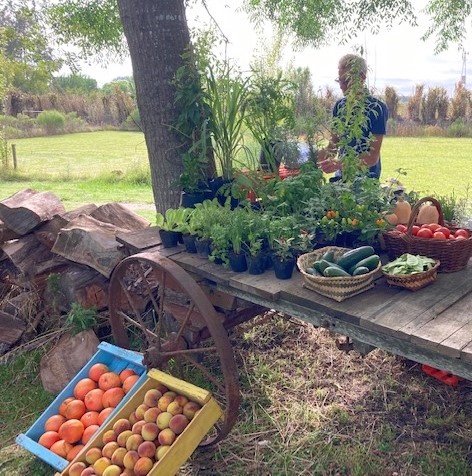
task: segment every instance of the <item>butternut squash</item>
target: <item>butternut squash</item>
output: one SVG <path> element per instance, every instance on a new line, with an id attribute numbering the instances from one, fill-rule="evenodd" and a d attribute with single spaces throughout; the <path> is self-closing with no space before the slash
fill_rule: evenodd
<path id="1" fill-rule="evenodd" d="M 438 223 L 439 219 L 439 212 L 436 207 L 432 203 L 427 202 L 420 207 L 417 217 L 416 222 L 419 224 L 425 224 Z"/>
<path id="2" fill-rule="evenodd" d="M 392 225 L 397 225 L 399 222 L 398 217 L 395 213 L 391 213 L 389 214 L 385 214 L 384 217 L 387 222 Z"/>
<path id="3" fill-rule="evenodd" d="M 402 197 L 399 197 L 396 204 L 394 209 L 393 209 L 392 213 L 396 215 L 398 219 L 398 223 L 403 224 L 408 224 L 410 218 L 411 212 L 411 207 L 409 203 Z"/>

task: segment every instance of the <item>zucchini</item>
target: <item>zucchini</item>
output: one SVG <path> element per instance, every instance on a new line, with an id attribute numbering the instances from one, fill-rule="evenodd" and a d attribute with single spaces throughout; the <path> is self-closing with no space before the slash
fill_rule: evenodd
<path id="1" fill-rule="evenodd" d="M 321 274 L 316 268 L 312 267 L 309 267 L 305 269 L 306 274 L 315 275 L 321 276 Z"/>
<path id="2" fill-rule="evenodd" d="M 368 268 L 364 266 L 360 266 L 355 268 L 352 274 L 352 276 L 354 276 L 366 274 L 370 272 L 369 268 Z"/>
<path id="3" fill-rule="evenodd" d="M 363 246 L 350 250 L 345 253 L 337 260 L 337 264 L 346 270 L 350 269 L 357 263 L 362 260 L 375 254 L 375 249 L 371 246 Z"/>
<path id="4" fill-rule="evenodd" d="M 324 253 L 321 259 L 323 259 L 329 262 L 336 262 L 336 261 L 334 257 L 334 252 L 333 250 L 329 250 L 325 253 Z"/>
<path id="5" fill-rule="evenodd" d="M 330 262 L 326 260 L 323 259 L 319 261 L 318 269 L 323 275 L 325 270 L 328 267 L 336 267 L 344 271 L 346 271 L 344 269 L 335 263 Z"/>
<path id="6" fill-rule="evenodd" d="M 357 268 L 364 267 L 368 268 L 370 272 L 371 271 L 374 270 L 378 265 L 380 261 L 380 259 L 378 255 L 374 254 L 374 255 L 368 257 L 360 261 L 353 266 L 349 269 L 350 274 L 354 275 L 354 273 Z"/>
<path id="7" fill-rule="evenodd" d="M 330 266 L 325 269 L 323 273 L 325 277 L 342 277 L 351 276 L 350 274 L 340 267 Z"/>

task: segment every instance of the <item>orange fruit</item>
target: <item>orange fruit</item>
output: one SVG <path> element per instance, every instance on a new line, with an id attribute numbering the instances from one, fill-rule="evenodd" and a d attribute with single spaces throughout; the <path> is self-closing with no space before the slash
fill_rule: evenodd
<path id="1" fill-rule="evenodd" d="M 99 425 L 91 425 L 84 430 L 82 437 L 82 442 L 84 445 L 87 444 L 87 443 L 95 432 L 99 429 Z"/>
<path id="2" fill-rule="evenodd" d="M 113 412 L 114 408 L 113 407 L 109 407 L 104 409 L 99 413 L 98 420 L 98 425 L 102 425 L 106 418 Z"/>
<path id="3" fill-rule="evenodd" d="M 73 447 L 73 445 L 63 440 L 60 440 L 56 442 L 48 449 L 54 453 L 58 455 L 63 458 L 66 458 L 67 454 Z"/>
<path id="4" fill-rule="evenodd" d="M 43 434 L 42 434 L 38 441 L 39 444 L 49 449 L 52 445 L 62 439 L 56 431 L 47 431 Z"/>
<path id="5" fill-rule="evenodd" d="M 67 452 L 66 458 L 68 461 L 72 461 L 78 454 L 82 449 L 84 446 L 83 444 L 79 444 L 74 446 L 73 447 L 68 453 Z"/>
<path id="6" fill-rule="evenodd" d="M 104 408 L 111 407 L 115 407 L 118 405 L 125 395 L 124 390 L 120 387 L 116 387 L 108 390 L 104 392 L 102 399 L 102 403 Z"/>
<path id="7" fill-rule="evenodd" d="M 133 375 L 128 377 L 127 377 L 125 381 L 123 383 L 123 389 L 125 393 L 128 393 L 136 382 L 138 381 L 140 377 L 137 375 Z"/>
<path id="8" fill-rule="evenodd" d="M 98 424 L 98 420 L 99 414 L 97 411 L 87 411 L 80 419 L 80 420 L 84 425 L 85 429 L 86 428 L 91 425 L 96 425 Z"/>
<path id="9" fill-rule="evenodd" d="M 62 424 L 66 421 L 66 420 L 65 416 L 57 414 L 48 418 L 45 423 L 44 426 L 45 431 L 53 431 L 57 432 Z"/>
<path id="10" fill-rule="evenodd" d="M 65 441 L 69 443 L 77 443 L 82 437 L 84 430 L 84 426 L 80 420 L 74 419 L 70 419 L 63 423 L 60 428 L 58 432 L 60 437 Z"/>
<path id="11" fill-rule="evenodd" d="M 111 388 L 120 387 L 121 387 L 122 383 L 119 374 L 118 374 L 114 372 L 106 372 L 100 376 L 98 383 L 99 388 L 105 391 Z"/>
<path id="12" fill-rule="evenodd" d="M 65 411 L 65 415 L 66 419 L 70 420 L 71 419 L 79 419 L 83 416 L 86 411 L 85 403 L 82 400 L 74 399 L 66 406 Z"/>
<path id="13" fill-rule="evenodd" d="M 108 366 L 102 363 L 97 363 L 93 365 L 92 365 L 88 372 L 89 378 L 95 381 L 96 382 L 98 382 L 101 375 L 107 372 L 109 372 L 109 370 Z"/>
<path id="14" fill-rule="evenodd" d="M 91 390 L 97 388 L 97 383 L 93 380 L 89 378 L 84 378 L 79 381 L 76 385 L 74 389 L 74 396 L 78 399 L 83 400 L 86 394 Z"/>
<path id="15" fill-rule="evenodd" d="M 100 412 L 104 408 L 102 403 L 102 399 L 104 392 L 103 390 L 97 388 L 92 390 L 87 393 L 84 399 L 85 407 L 86 405 L 87 410 Z"/>
<path id="16" fill-rule="evenodd" d="M 127 368 L 120 372 L 119 376 L 122 383 L 126 380 L 126 378 L 132 375 L 136 375 L 136 373 L 133 369 Z"/>
<path id="17" fill-rule="evenodd" d="M 70 398 L 66 398 L 61 404 L 59 408 L 59 411 L 60 415 L 65 416 L 65 409 L 68 404 L 69 403 L 76 399 L 73 397 L 68 397 Z"/>

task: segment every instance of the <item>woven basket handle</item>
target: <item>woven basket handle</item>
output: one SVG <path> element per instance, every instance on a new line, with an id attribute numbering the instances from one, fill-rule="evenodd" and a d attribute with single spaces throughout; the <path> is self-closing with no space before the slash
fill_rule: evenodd
<path id="1" fill-rule="evenodd" d="M 439 213 L 438 224 L 444 227 L 444 221 L 442 209 L 441 205 L 438 200 L 433 197 L 428 196 L 421 199 L 413 206 L 408 224 L 406 233 L 411 236 L 412 228 L 416 221 L 420 208 L 423 204 L 427 202 L 431 202 L 435 206 Z"/>

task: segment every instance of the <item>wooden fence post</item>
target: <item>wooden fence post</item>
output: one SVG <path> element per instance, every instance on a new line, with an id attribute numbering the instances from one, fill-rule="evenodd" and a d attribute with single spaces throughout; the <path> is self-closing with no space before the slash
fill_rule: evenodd
<path id="1" fill-rule="evenodd" d="M 12 144 L 12 152 L 13 164 L 15 171 L 17 168 L 17 163 L 16 148 L 16 144 Z"/>

